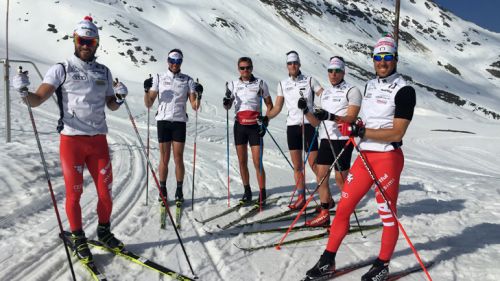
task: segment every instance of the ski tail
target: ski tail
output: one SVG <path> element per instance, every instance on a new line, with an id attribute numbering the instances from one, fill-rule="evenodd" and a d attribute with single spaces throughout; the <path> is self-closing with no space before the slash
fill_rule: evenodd
<path id="1" fill-rule="evenodd" d="M 391 273 L 389 275 L 387 281 L 395 281 L 400 279 L 413 273 L 420 272 L 424 271 L 420 265 L 415 265 L 415 266 L 407 268 L 397 272 Z M 424 265 L 427 269 L 434 265 L 434 262 L 427 262 L 429 263 L 424 263 Z"/>

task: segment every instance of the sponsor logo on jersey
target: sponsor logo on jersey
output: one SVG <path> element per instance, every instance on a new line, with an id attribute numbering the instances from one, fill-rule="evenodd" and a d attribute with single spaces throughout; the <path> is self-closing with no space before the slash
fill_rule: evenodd
<path id="1" fill-rule="evenodd" d="M 95 84 L 101 86 L 106 85 L 106 81 L 104 80 L 95 80 Z"/>
<path id="2" fill-rule="evenodd" d="M 82 75 L 77 73 L 73 75 L 72 78 L 73 80 L 82 81 L 87 80 L 87 77 L 84 75 Z"/>
<path id="3" fill-rule="evenodd" d="M 75 165 L 74 168 L 79 174 L 82 174 L 83 172 L 83 165 Z"/>
<path id="4" fill-rule="evenodd" d="M 353 176 L 350 172 L 347 176 L 346 182 L 347 181 L 349 183 L 355 178 Z"/>

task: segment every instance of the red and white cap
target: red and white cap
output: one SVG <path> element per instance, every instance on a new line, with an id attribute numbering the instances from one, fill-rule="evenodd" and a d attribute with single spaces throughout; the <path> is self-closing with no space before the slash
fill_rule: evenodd
<path id="1" fill-rule="evenodd" d="M 329 62 L 327 69 L 339 69 L 343 71 L 344 73 L 345 69 L 345 65 L 344 61 L 337 57 L 332 57 Z"/>
<path id="2" fill-rule="evenodd" d="M 374 48 L 373 53 L 373 54 L 386 53 L 396 53 L 397 51 L 397 46 L 392 34 L 388 34 L 378 40 Z"/>
<path id="3" fill-rule="evenodd" d="M 90 16 L 86 16 L 83 20 L 78 23 L 74 30 L 74 34 L 75 34 L 81 37 L 95 38 L 99 38 L 98 30 L 97 26 L 93 23 L 93 18 Z"/>

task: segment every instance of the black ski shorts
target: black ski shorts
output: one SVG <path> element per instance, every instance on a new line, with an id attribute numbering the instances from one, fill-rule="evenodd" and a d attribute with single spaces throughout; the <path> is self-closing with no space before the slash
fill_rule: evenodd
<path id="1" fill-rule="evenodd" d="M 301 150 L 303 146 L 302 141 L 302 129 L 301 125 L 292 125 L 287 127 L 287 138 L 288 146 L 289 150 Z M 311 142 L 313 142 L 312 146 L 311 151 L 318 151 L 318 143 L 317 138 L 313 138 L 315 134 L 315 128 L 310 124 L 305 124 L 304 133 L 305 131 L 305 140 L 306 146 L 304 147 L 304 151 L 308 152 Z"/>
<path id="2" fill-rule="evenodd" d="M 178 142 L 185 143 L 186 137 L 186 122 L 170 121 L 162 120 L 157 122 L 157 126 L 158 142 L 163 143 L 172 141 Z"/>
<path id="3" fill-rule="evenodd" d="M 335 159 L 331 150 L 330 145 L 328 139 L 321 139 L 318 155 L 316 161 L 318 165 L 331 165 Z M 353 149 L 352 143 L 350 143 L 345 149 L 334 167 L 336 171 L 345 171 L 350 169 L 351 157 Z M 338 156 L 348 140 L 331 140 L 334 151 L 336 156 Z"/>
<path id="4" fill-rule="evenodd" d="M 260 138 L 258 134 L 259 126 L 258 124 L 250 125 L 241 125 L 239 122 L 235 121 L 234 125 L 233 130 L 235 145 L 245 145 L 249 143 L 250 143 L 250 146 L 259 146 L 260 144 Z"/>

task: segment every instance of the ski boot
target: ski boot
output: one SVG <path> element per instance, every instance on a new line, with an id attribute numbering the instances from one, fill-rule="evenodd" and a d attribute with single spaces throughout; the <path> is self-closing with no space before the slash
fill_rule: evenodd
<path id="1" fill-rule="evenodd" d="M 176 205 L 182 204 L 184 201 L 182 187 L 177 187 L 175 194 L 175 199 Z"/>
<path id="2" fill-rule="evenodd" d="M 305 201 L 305 196 L 303 194 L 299 194 L 296 201 L 288 206 L 290 210 L 298 210 L 303 209 L 301 208 L 305 205 L 306 199 Z"/>
<path id="3" fill-rule="evenodd" d="M 250 186 L 245 186 L 245 189 L 243 197 L 241 198 L 239 202 L 243 205 L 247 205 L 252 203 L 252 195 L 251 191 Z"/>
<path id="4" fill-rule="evenodd" d="M 107 247 L 116 252 L 119 252 L 124 248 L 124 244 L 114 236 L 114 234 L 110 232 L 110 223 L 105 223 L 107 224 L 99 224 L 97 229 L 97 233 L 98 239 L 101 242 Z"/>
<path id="5" fill-rule="evenodd" d="M 71 240 L 74 246 L 74 253 L 79 260 L 83 263 L 87 264 L 92 262 L 93 261 L 93 257 L 91 252 L 87 243 L 87 238 L 85 237 L 85 233 L 81 230 L 76 230 L 78 231 L 73 231 L 70 237 Z"/>
<path id="6" fill-rule="evenodd" d="M 322 203 L 318 206 L 316 207 L 315 212 L 316 213 L 318 213 L 322 211 L 322 209 L 326 209 L 330 210 L 334 209 L 335 205 L 335 200 L 334 202 L 333 198 L 330 198 L 330 201 L 327 203 Z M 327 204 L 329 205 L 324 205 Z"/>
<path id="7" fill-rule="evenodd" d="M 321 256 L 318 262 L 311 269 L 306 272 L 306 277 L 302 280 L 323 280 L 323 278 L 328 278 L 332 276 L 335 272 L 335 257 L 336 253 L 332 253 L 325 250 Z"/>
<path id="8" fill-rule="evenodd" d="M 305 225 L 308 227 L 318 227 L 322 226 L 326 227 L 330 225 L 330 214 L 328 209 L 321 209 L 321 210 L 313 219 L 306 221 Z"/>
<path id="9" fill-rule="evenodd" d="M 364 281 L 383 281 L 388 279 L 389 271 L 389 261 L 385 262 L 377 258 L 367 273 L 362 276 L 361 280 Z"/>

